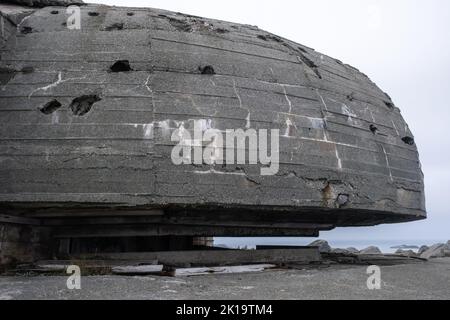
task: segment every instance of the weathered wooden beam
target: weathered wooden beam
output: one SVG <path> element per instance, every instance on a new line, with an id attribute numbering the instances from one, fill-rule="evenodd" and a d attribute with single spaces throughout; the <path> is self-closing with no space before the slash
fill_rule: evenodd
<path id="1" fill-rule="evenodd" d="M 85 238 L 108 237 L 136 237 L 173 235 L 174 236 L 226 236 L 230 237 L 239 236 L 293 236 L 316 237 L 320 234 L 318 229 L 296 229 L 268 228 L 255 226 L 251 227 L 228 227 L 201 225 L 163 225 L 153 224 L 131 225 L 128 224 L 124 225 L 112 225 L 80 226 L 60 227 L 55 229 L 54 237 L 59 238 Z"/>
<path id="2" fill-rule="evenodd" d="M 163 265 L 146 265 L 144 266 L 129 266 L 113 267 L 112 269 L 112 273 L 118 275 L 156 275 L 154 274 L 160 275 L 163 271 Z"/>
<path id="3" fill-rule="evenodd" d="M 29 217 L 38 218 L 75 218 L 88 217 L 92 218 L 99 217 L 107 217 L 111 218 L 118 217 L 133 217 L 140 216 L 144 217 L 155 216 L 164 216 L 164 210 L 107 210 L 103 209 L 95 210 L 66 209 L 57 211 L 59 210 L 51 209 L 53 210 L 44 210 L 37 212 L 33 212 L 28 214 Z"/>
<path id="4" fill-rule="evenodd" d="M 268 269 L 276 268 L 276 265 L 270 264 L 262 264 L 258 265 L 237 266 L 221 267 L 215 267 L 193 268 L 178 268 L 171 271 L 166 274 L 174 277 L 193 276 L 199 276 L 215 274 L 226 274 L 247 273 L 262 272 Z"/>
<path id="5" fill-rule="evenodd" d="M 114 253 L 90 254 L 81 256 L 86 259 L 97 259 L 106 260 L 110 259 L 115 260 L 157 260 L 159 264 L 170 266 L 184 266 L 188 265 L 195 266 L 223 266 L 251 264 L 268 264 L 297 263 L 308 263 L 321 261 L 321 256 L 317 247 L 305 247 L 300 249 L 266 250 L 247 250 L 203 251 L 185 251 L 163 252 L 133 253 Z"/>
<path id="6" fill-rule="evenodd" d="M 66 267 L 72 265 L 76 265 L 90 267 L 127 267 L 150 266 L 157 265 L 158 261 L 153 259 L 147 260 L 96 260 L 80 258 L 81 259 L 65 260 L 42 260 L 35 262 L 35 266 L 38 267 L 57 265 Z"/>
<path id="7" fill-rule="evenodd" d="M 203 225 L 225 227 L 246 227 L 251 228 L 258 227 L 288 229 L 309 229 L 330 230 L 334 228 L 333 224 L 311 223 L 298 223 L 294 222 L 290 223 L 270 222 L 261 220 L 247 221 L 226 221 L 217 216 L 215 220 L 206 217 L 201 219 L 186 217 L 171 217 L 160 215 L 162 216 L 136 216 L 120 217 L 116 216 L 106 217 L 91 217 L 81 218 L 77 217 L 67 218 L 47 218 L 43 220 L 43 224 L 47 226 L 66 226 L 89 225 L 97 225 L 134 224 L 145 224 L 154 223 L 158 224 L 189 225 L 195 225 L 193 226 Z"/>
<path id="8" fill-rule="evenodd" d="M 0 214 L 0 223 L 16 224 L 23 225 L 41 225 L 41 221 L 40 220 L 26 217 L 13 216 Z"/>

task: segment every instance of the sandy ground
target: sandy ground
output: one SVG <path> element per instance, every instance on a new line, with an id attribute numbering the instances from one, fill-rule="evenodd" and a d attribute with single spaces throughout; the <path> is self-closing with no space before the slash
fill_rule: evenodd
<path id="1" fill-rule="evenodd" d="M 149 299 L 153 300 L 164 299 L 238 299 L 394 299 L 450 299 L 450 257 L 424 263 L 381 267 L 382 286 L 380 290 L 368 290 L 367 285 L 367 268 L 359 266 L 335 266 L 323 269 L 269 271 L 253 274 L 225 275 L 213 275 L 185 278 L 149 277 L 130 277 L 108 276 L 81 277 L 81 290 L 68 290 L 66 286 L 66 277 L 57 276 L 19 277 L 0 277 L 0 299 Z"/>

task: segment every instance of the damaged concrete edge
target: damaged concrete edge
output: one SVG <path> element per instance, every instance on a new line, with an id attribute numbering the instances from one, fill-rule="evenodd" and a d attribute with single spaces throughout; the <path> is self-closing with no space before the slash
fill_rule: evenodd
<path id="1" fill-rule="evenodd" d="M 80 5 L 84 5 L 85 3 L 81 0 L 6 0 L 5 2 L 9 4 L 16 4 L 16 5 L 32 7 L 41 8 L 48 6 L 61 6 Z"/>

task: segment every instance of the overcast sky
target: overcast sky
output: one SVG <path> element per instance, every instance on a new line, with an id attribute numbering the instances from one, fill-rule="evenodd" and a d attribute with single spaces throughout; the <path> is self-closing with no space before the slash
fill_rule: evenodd
<path id="1" fill-rule="evenodd" d="M 240 23 L 255 25 L 261 28 L 310 47 L 356 67 L 369 76 L 379 87 L 390 95 L 408 123 L 415 136 L 421 157 L 426 183 L 427 207 L 429 217 L 427 221 L 369 228 L 345 229 L 322 233 L 322 237 L 329 239 L 389 239 L 407 240 L 420 239 L 443 240 L 450 239 L 450 214 L 447 202 L 450 198 L 450 77 L 450 1 L 444 0 L 313 0 L 232 0 L 222 1 L 200 0 L 85 0 L 85 2 L 122 6 L 151 7 Z"/>

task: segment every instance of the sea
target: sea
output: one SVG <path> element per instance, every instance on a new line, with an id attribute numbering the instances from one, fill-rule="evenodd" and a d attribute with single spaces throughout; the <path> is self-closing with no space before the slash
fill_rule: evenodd
<path id="1" fill-rule="evenodd" d="M 439 243 L 445 243 L 449 240 L 438 239 L 434 240 L 340 240 L 342 239 L 337 240 L 329 239 L 328 242 L 332 248 L 341 248 L 343 249 L 351 247 L 361 250 L 371 246 L 376 246 L 384 253 L 394 253 L 399 249 L 392 247 L 406 245 L 411 246 L 415 246 L 418 248 L 410 250 L 417 251 L 421 246 L 425 245 L 430 246 Z M 288 237 L 274 238 L 255 237 L 253 238 L 214 238 L 214 242 L 215 246 L 240 249 L 254 249 L 258 245 L 270 245 L 293 246 L 306 246 L 316 239 Z"/>

